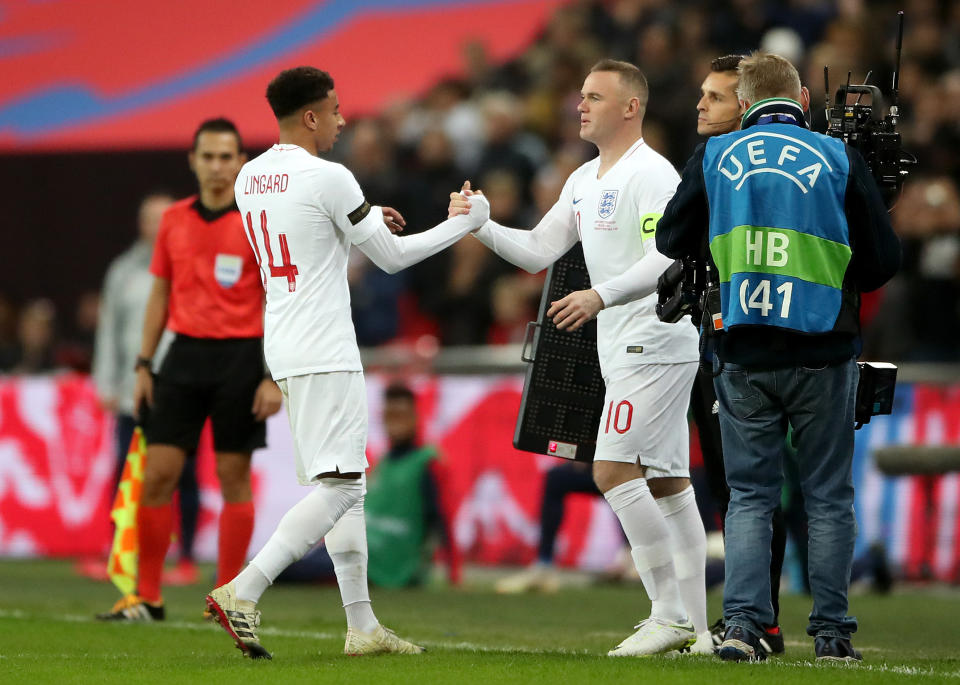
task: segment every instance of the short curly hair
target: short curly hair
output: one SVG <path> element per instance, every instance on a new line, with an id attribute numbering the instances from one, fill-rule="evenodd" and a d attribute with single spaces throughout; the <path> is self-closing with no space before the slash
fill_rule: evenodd
<path id="1" fill-rule="evenodd" d="M 277 119 L 283 119 L 295 113 L 304 106 L 325 99 L 334 87 L 333 78 L 326 72 L 311 66 L 302 66 L 284 70 L 271 81 L 266 90 L 266 98 Z"/>

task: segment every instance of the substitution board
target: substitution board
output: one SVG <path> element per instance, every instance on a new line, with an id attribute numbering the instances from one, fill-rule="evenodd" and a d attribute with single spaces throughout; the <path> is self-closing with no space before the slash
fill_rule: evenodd
<path id="1" fill-rule="evenodd" d="M 539 309 L 538 321 L 529 323 L 522 358 L 528 365 L 513 443 L 517 449 L 580 461 L 593 461 L 597 433 L 603 410 L 605 386 L 601 376 L 596 346 L 596 320 L 589 322 L 573 333 L 559 330 L 546 315 L 551 303 L 574 291 L 591 288 L 580 242 L 549 268 Z"/>

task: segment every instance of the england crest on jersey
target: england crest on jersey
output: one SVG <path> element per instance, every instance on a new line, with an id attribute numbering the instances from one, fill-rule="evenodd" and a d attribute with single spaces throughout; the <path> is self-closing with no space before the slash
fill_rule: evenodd
<path id="1" fill-rule="evenodd" d="M 615 211 L 619 190 L 605 190 L 601 192 L 598 208 L 598 216 L 602 219 L 608 219 Z"/>

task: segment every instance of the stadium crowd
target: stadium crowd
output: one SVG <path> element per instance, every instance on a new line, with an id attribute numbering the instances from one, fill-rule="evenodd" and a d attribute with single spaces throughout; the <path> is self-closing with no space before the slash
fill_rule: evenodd
<path id="1" fill-rule="evenodd" d="M 480 43 L 464 47 L 465 76 L 443 80 L 418 99 L 396 103 L 380 114 L 351 121 L 334 157 L 351 168 L 372 203 L 395 207 L 406 217 L 408 230 L 424 229 L 445 217 L 448 194 L 468 178 L 490 197 L 494 220 L 507 225 L 533 225 L 555 200 L 565 177 L 592 155 L 591 147 L 579 138 L 576 110 L 583 73 L 602 56 L 632 61 L 646 73 L 652 93 L 644 125 L 644 139 L 680 169 L 697 144 L 695 107 L 699 85 L 713 57 L 764 47 L 796 62 L 813 96 L 813 129 L 824 130 L 822 68 L 830 66 L 832 90 L 843 83 L 849 70 L 855 83 L 867 76 L 888 95 L 893 68 L 897 8 L 906 10 L 900 97 L 902 144 L 919 159 L 892 216 L 906 259 L 899 275 L 864 306 L 866 354 L 901 361 L 960 361 L 960 189 L 960 3 L 914 0 L 901 4 L 855 0 L 795 0 L 779 3 L 749 0 L 720 3 L 691 0 L 577 0 L 558 9 L 536 41 L 522 55 L 503 65 L 492 65 Z M 538 306 L 543 279 L 512 268 L 474 240 L 462 240 L 452 248 L 401 274 L 388 275 L 373 267 L 359 251 L 353 252 L 349 277 L 358 342 L 366 346 L 412 341 L 431 334 L 444 346 L 518 342 Z M 0 291 L 0 372 L 39 373 L 61 367 L 89 370 L 97 312 L 97 283 L 78 284 L 75 310 L 59 313 L 47 299 L 16 303 Z"/>

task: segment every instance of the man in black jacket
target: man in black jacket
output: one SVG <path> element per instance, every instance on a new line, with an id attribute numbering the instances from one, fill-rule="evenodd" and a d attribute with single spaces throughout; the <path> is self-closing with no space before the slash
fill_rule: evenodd
<path id="1" fill-rule="evenodd" d="M 719 657 L 736 661 L 766 658 L 760 640 L 773 619 L 769 584 L 771 521 L 782 487 L 782 450 L 788 422 L 793 428 L 809 526 L 809 566 L 814 605 L 808 628 L 819 660 L 860 660 L 849 639 L 858 624 L 848 613 L 847 593 L 856 531 L 851 470 L 859 343 L 859 293 L 878 288 L 898 270 L 901 251 L 875 183 L 860 154 L 839 141 L 807 130 L 803 114 L 810 100 L 794 67 L 780 56 L 756 53 L 740 62 L 738 97 L 747 108 L 740 131 L 714 137 L 699 147 L 685 168 L 680 186 L 657 226 L 657 250 L 672 258 L 696 253 L 706 231 L 719 282 L 720 311 L 710 312 L 718 335 L 716 351 L 720 373 L 716 379 L 727 480 L 731 495 L 726 521 L 725 637 Z"/>

